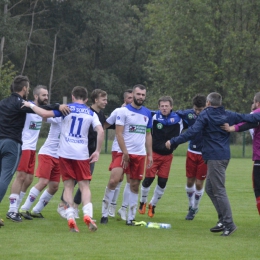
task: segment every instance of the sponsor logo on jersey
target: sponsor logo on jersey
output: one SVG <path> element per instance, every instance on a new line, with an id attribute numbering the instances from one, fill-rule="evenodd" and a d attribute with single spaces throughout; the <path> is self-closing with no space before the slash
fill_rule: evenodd
<path id="1" fill-rule="evenodd" d="M 196 115 L 191 113 L 189 113 L 188 116 L 189 119 L 195 119 L 196 117 Z"/>
<path id="2" fill-rule="evenodd" d="M 119 120 L 120 120 L 120 116 L 117 116 L 116 119 Z"/>
<path id="3" fill-rule="evenodd" d="M 84 140 L 74 139 L 67 137 L 65 137 L 65 141 L 67 142 L 80 144 L 84 144 Z"/>
<path id="4" fill-rule="evenodd" d="M 170 118 L 170 122 L 172 123 L 176 120 L 174 118 Z"/>
<path id="5" fill-rule="evenodd" d="M 157 126 L 157 129 L 162 129 L 163 128 L 163 124 L 159 123 L 155 126 Z"/>
<path id="6" fill-rule="evenodd" d="M 142 125 L 130 125 L 129 128 L 129 133 L 133 133 L 144 134 L 146 133 L 146 126 Z"/>
<path id="7" fill-rule="evenodd" d="M 91 115 L 91 113 L 92 113 L 90 109 L 86 107 L 81 107 L 71 106 L 69 107 L 71 112 L 79 113 L 83 113 L 86 114 Z"/>
<path id="8" fill-rule="evenodd" d="M 29 125 L 29 129 L 34 130 L 40 130 L 42 124 L 41 120 L 40 122 L 31 121 Z"/>
<path id="9" fill-rule="evenodd" d="M 82 113 L 90 115 L 91 114 L 89 108 L 82 108 L 78 107 L 80 108 L 76 108 L 76 113 Z"/>

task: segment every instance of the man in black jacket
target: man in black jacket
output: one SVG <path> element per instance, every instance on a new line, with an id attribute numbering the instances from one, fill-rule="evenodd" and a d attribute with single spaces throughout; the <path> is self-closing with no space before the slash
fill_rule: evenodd
<path id="1" fill-rule="evenodd" d="M 18 76 L 15 77 L 11 87 L 12 94 L 8 97 L 0 101 L 0 163 L 1 167 L 0 178 L 0 202 L 1 202 L 5 194 L 9 184 L 15 172 L 21 156 L 22 134 L 23 129 L 26 118 L 26 113 L 34 113 L 32 108 L 36 105 L 31 104 L 31 107 L 24 107 L 23 105 L 24 99 L 27 99 L 30 87 L 29 79 L 25 76 Z M 49 117 L 53 115 L 53 111 L 40 110 L 40 113 L 36 113 L 43 117 Z M 48 105 L 46 106 L 41 107 L 48 110 L 59 110 L 59 105 Z M 15 212 L 13 215 L 14 219 L 20 220 L 19 212 Z M 4 224 L 0 221 L 0 226 Z M 14 200 L 13 203 L 17 203 Z M 44 113 L 41 111 L 46 111 Z"/>

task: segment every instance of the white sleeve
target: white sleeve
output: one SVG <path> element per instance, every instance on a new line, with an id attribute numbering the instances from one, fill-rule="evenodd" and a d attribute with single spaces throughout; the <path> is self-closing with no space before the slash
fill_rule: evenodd
<path id="1" fill-rule="evenodd" d="M 118 108 L 114 110 L 106 120 L 107 123 L 111 125 L 115 124 L 116 120 L 117 113 L 119 109 Z"/>
<path id="2" fill-rule="evenodd" d="M 123 126 L 125 125 L 126 113 L 126 108 L 122 107 L 124 108 L 120 108 L 117 113 L 116 120 L 115 124 L 117 125 L 121 125 Z"/>
<path id="3" fill-rule="evenodd" d="M 46 124 L 47 123 L 51 123 L 49 124 L 54 123 L 60 123 L 61 121 L 61 117 L 50 117 L 52 118 L 47 118 Z"/>

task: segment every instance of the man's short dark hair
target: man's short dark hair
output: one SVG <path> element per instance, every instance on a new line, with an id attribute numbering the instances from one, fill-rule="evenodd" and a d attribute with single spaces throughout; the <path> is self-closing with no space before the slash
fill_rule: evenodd
<path id="1" fill-rule="evenodd" d="M 206 105 L 206 96 L 199 94 L 198 94 L 194 96 L 193 99 L 193 105 L 199 108 L 207 106 Z"/>
<path id="2" fill-rule="evenodd" d="M 138 84 L 133 87 L 133 92 L 136 88 L 140 88 L 142 90 L 146 90 L 146 87 L 144 85 Z"/>
<path id="3" fill-rule="evenodd" d="M 22 91 L 23 87 L 26 86 L 28 87 L 29 85 L 29 80 L 27 76 L 25 76 L 19 75 L 15 77 L 10 88 L 12 92 L 18 92 Z"/>
<path id="4" fill-rule="evenodd" d="M 173 107 L 173 99 L 169 96 L 164 96 L 160 97 L 160 99 L 158 100 L 158 104 L 160 107 L 160 102 L 169 102 L 171 107 L 172 105 Z"/>
<path id="5" fill-rule="evenodd" d="M 81 86 L 75 86 L 73 89 L 71 94 L 75 97 L 75 99 L 81 100 L 85 101 L 88 97 L 88 92 L 86 88 Z"/>
<path id="6" fill-rule="evenodd" d="M 47 87 L 43 85 L 37 85 L 33 90 L 33 95 L 39 95 L 40 91 L 40 89 L 44 89 L 47 90 Z"/>
<path id="7" fill-rule="evenodd" d="M 126 90 L 125 90 L 123 95 L 124 99 L 126 98 L 127 94 L 132 94 L 133 90 L 134 89 L 128 89 Z"/>
<path id="8" fill-rule="evenodd" d="M 98 99 L 100 97 L 105 97 L 107 96 L 107 92 L 100 89 L 96 89 L 94 90 L 93 90 L 90 97 L 93 105 L 94 103 L 95 105 L 95 99 Z"/>

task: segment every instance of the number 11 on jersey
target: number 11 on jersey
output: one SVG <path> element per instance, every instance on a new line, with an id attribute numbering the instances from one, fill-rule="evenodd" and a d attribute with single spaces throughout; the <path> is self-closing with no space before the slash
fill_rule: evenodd
<path id="1" fill-rule="evenodd" d="M 71 119 L 72 119 L 72 123 L 71 124 L 69 136 L 81 138 L 81 130 L 83 119 L 84 118 L 77 118 L 76 116 L 72 116 Z M 76 130 L 75 128 L 76 132 L 75 134 L 74 130 L 76 122 L 77 121 L 78 121 L 78 126 Z"/>

